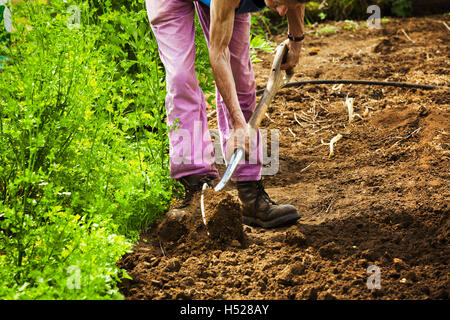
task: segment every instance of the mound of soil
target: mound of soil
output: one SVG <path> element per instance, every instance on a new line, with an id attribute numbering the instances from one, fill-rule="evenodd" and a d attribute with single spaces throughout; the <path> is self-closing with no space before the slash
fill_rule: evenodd
<path id="1" fill-rule="evenodd" d="M 204 196 L 204 204 L 205 208 L 204 211 L 207 231 L 212 240 L 215 241 L 226 244 L 231 243 L 236 240 L 243 245 L 245 245 L 245 234 L 243 230 L 241 205 L 226 191 L 216 192 L 211 189 L 206 189 L 203 194 Z"/>
<path id="2" fill-rule="evenodd" d="M 165 218 L 158 225 L 156 231 L 157 238 L 163 244 L 167 244 L 171 246 L 182 244 L 183 249 L 187 243 L 194 243 L 201 241 L 205 244 L 212 246 L 223 245 L 228 245 L 236 241 L 241 245 L 245 245 L 245 234 L 243 230 L 241 207 L 241 203 L 226 191 L 215 192 L 212 188 L 208 188 L 200 193 L 195 194 L 189 206 L 169 211 Z M 201 198 L 203 194 L 204 212 L 204 217 L 201 211 Z"/>
<path id="3" fill-rule="evenodd" d="M 166 229 L 154 227 L 142 234 L 139 243 L 118 264 L 134 279 L 122 281 L 121 291 L 127 299 L 449 299 L 449 228 L 450 94 L 448 90 L 426 90 L 353 85 L 337 86 L 320 86 L 309 85 L 299 88 L 285 88 L 277 94 L 262 124 L 263 128 L 279 130 L 279 171 L 275 176 L 264 176 L 266 190 L 275 202 L 293 204 L 303 216 L 295 225 L 273 229 L 264 229 L 242 225 L 239 215 L 237 192 L 231 183 L 224 194 L 206 194 L 214 200 L 205 202 L 208 228 L 202 221 L 199 198 L 189 215 L 181 215 L 178 224 L 166 225 Z M 429 18 L 393 19 L 380 30 L 368 30 L 361 25 L 360 30 L 346 31 L 344 22 L 335 23 L 337 34 L 319 36 L 315 28 L 309 29 L 304 52 L 314 51 L 313 55 L 303 54 L 294 81 L 305 79 L 374 79 L 450 86 L 449 54 L 450 34 L 442 21 L 450 26 L 450 15 Z M 261 53 L 262 62 L 254 65 L 259 90 L 266 85 L 273 55 Z M 355 112 L 362 116 L 349 124 L 345 98 L 354 97 Z M 329 157 L 329 147 L 321 142 L 328 142 L 339 133 L 344 137 L 336 143 L 334 156 Z M 210 129 L 218 127 L 216 119 L 210 119 Z M 278 43 L 285 39 L 283 34 L 271 40 Z"/>

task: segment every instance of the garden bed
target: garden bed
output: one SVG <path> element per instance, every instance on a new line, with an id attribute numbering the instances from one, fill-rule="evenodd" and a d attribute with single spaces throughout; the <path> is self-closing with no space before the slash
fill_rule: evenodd
<path id="1" fill-rule="evenodd" d="M 264 177 L 267 192 L 279 203 L 290 203 L 297 207 L 303 217 L 294 225 L 268 230 L 244 225 L 247 243 L 226 242 L 219 245 L 205 237 L 206 228 L 200 226 L 196 231 L 199 238 L 180 237 L 172 241 L 160 241 L 156 226 L 141 235 L 139 243 L 118 263 L 134 279 L 122 281 L 121 292 L 129 299 L 449 299 L 449 224 L 448 189 L 450 148 L 448 135 L 450 131 L 449 114 L 450 96 L 448 90 L 425 90 L 353 85 L 337 86 L 308 86 L 284 89 L 276 96 L 262 127 L 280 130 L 280 169 L 277 175 Z M 449 15 L 426 18 L 392 19 L 379 30 L 368 30 L 363 27 L 349 31 L 344 22 L 334 23 L 335 33 L 319 34 L 318 29 L 310 29 L 294 81 L 306 79 L 362 79 L 385 80 L 449 86 L 450 68 L 448 63 L 450 34 L 443 21 L 450 25 Z M 259 88 L 263 88 L 267 80 L 272 58 L 271 54 L 261 54 L 262 62 L 254 65 Z M 345 102 L 347 97 L 354 98 L 355 111 L 362 116 L 349 123 Z M 338 134 L 344 137 L 336 143 L 333 157 L 329 157 L 328 142 Z M 237 191 L 230 185 L 225 191 L 237 198 Z M 278 43 L 285 39 L 283 35 L 271 39 Z M 380 282 L 370 282 L 372 275 L 378 275 Z M 216 119 L 210 119 L 210 128 L 216 128 Z"/>

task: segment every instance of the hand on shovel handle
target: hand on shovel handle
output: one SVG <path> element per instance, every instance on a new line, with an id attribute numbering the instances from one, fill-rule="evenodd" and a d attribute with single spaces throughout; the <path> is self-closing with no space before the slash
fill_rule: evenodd
<path id="1" fill-rule="evenodd" d="M 283 44 L 287 47 L 287 51 L 284 56 L 280 68 L 282 70 L 286 70 L 286 74 L 289 75 L 293 75 L 295 66 L 298 64 L 301 53 L 302 43 L 292 43 L 291 44 L 289 40 L 286 40 Z"/>
<path id="2" fill-rule="evenodd" d="M 222 178 L 213 190 L 217 191 L 221 191 L 230 179 L 243 156 L 244 151 L 247 159 L 252 160 L 251 153 L 257 148 L 250 148 L 250 143 L 256 141 L 255 135 L 266 111 L 277 91 L 289 82 L 293 74 L 293 68 L 289 67 L 284 76 L 281 71 L 281 67 L 283 60 L 288 62 L 290 58 L 288 52 L 288 47 L 286 43 L 282 43 L 276 50 L 274 59 L 266 88 L 262 97 L 248 122 L 248 126 L 243 125 L 236 128 L 232 133 L 227 141 L 226 152 L 225 156 L 228 163 L 226 170 Z"/>
<path id="3" fill-rule="evenodd" d="M 226 154 L 225 156 L 228 163 L 230 160 L 235 151 L 239 149 L 243 149 L 245 154 L 245 159 L 248 160 L 250 153 L 250 134 L 248 126 L 244 126 L 246 127 L 241 127 L 233 130 L 231 136 L 228 138 L 226 148 Z"/>

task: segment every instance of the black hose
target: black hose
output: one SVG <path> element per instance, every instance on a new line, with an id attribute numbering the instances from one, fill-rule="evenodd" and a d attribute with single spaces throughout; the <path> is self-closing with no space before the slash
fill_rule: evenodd
<path id="1" fill-rule="evenodd" d="M 288 87 L 292 87 L 305 85 L 310 84 L 351 84 L 370 85 L 389 86 L 407 88 L 415 88 L 427 90 L 441 89 L 450 90 L 450 87 L 442 86 L 427 85 L 406 83 L 396 82 L 380 81 L 362 80 L 304 80 L 306 81 L 291 82 L 285 85 L 284 88 Z M 265 89 L 256 90 L 256 94 L 259 95 L 263 93 Z"/>

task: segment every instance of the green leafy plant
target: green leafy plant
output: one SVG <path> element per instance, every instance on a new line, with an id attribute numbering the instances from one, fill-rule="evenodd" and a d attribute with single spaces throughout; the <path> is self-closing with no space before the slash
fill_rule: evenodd
<path id="1" fill-rule="evenodd" d="M 170 202 L 174 183 L 169 176 L 167 129 L 164 118 L 165 85 L 163 68 L 158 58 L 157 46 L 149 28 L 143 1 L 133 1 L 135 9 L 128 13 L 125 6 L 115 10 L 106 3 L 102 15 L 92 16 L 88 1 L 52 1 L 50 7 L 35 1 L 27 1 L 16 6 L 14 12 L 19 22 L 12 36 L 13 44 L 6 53 L 10 60 L 0 74 L 0 224 L 0 297 L 6 299 L 111 299 L 122 298 L 115 284 L 126 274 L 115 266 L 117 260 L 128 251 L 139 233 L 166 211 Z M 68 28 L 68 5 L 78 4 L 82 13 L 82 23 L 79 29 Z"/>
<path id="2" fill-rule="evenodd" d="M 321 35 L 326 35 L 335 34 L 337 31 L 335 27 L 330 25 L 326 25 L 320 28 L 316 31 L 316 34 Z"/>
<path id="3" fill-rule="evenodd" d="M 258 57 L 258 53 L 259 51 L 268 52 L 272 52 L 275 47 L 274 43 L 265 39 L 261 35 L 257 35 L 252 37 L 251 36 L 250 45 L 250 51 L 251 59 L 252 63 L 261 62 L 262 60 Z"/>
<path id="4" fill-rule="evenodd" d="M 356 22 L 352 20 L 344 20 L 345 24 L 343 28 L 350 31 L 359 30 L 359 24 Z"/>
<path id="5" fill-rule="evenodd" d="M 312 21 L 320 21 L 325 20 L 326 16 L 327 18 L 327 13 L 325 12 L 327 4 L 325 1 L 320 3 L 318 2 L 307 2 L 305 5 L 305 19 L 309 25 Z"/>
<path id="6" fill-rule="evenodd" d="M 388 0 L 391 5 L 391 12 L 395 15 L 401 17 L 408 17 L 412 15 L 412 2 L 409 0 Z"/>

